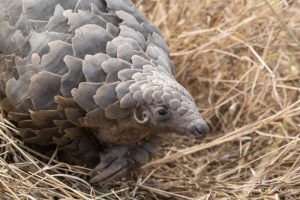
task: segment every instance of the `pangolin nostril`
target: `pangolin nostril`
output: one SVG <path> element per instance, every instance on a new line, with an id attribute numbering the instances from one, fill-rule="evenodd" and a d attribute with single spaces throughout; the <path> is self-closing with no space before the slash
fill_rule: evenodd
<path id="1" fill-rule="evenodd" d="M 198 138 L 202 138 L 208 133 L 209 129 L 207 125 L 203 123 L 195 125 L 194 129 L 195 133 L 195 134 L 197 137 Z"/>

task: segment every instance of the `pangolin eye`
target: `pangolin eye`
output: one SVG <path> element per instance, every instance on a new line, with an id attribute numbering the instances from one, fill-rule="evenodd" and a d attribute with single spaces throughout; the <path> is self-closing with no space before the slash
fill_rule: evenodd
<path id="1" fill-rule="evenodd" d="M 158 112 L 159 115 L 163 116 L 167 114 L 167 112 L 166 108 L 161 108 Z"/>

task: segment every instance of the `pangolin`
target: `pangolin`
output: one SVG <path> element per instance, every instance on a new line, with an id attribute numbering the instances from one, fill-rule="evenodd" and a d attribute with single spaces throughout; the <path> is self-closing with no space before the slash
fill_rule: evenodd
<path id="1" fill-rule="evenodd" d="M 147 20 L 130 0 L 0 0 L 0 78 L 1 104 L 9 119 L 15 123 L 19 131 L 19 136 L 24 143 L 38 147 L 58 147 L 60 158 L 72 163 L 89 165 L 95 168 L 91 174 L 91 183 L 103 183 L 107 181 L 119 179 L 136 167 L 148 161 L 155 148 L 152 143 L 151 136 L 174 132 L 182 133 L 198 139 L 203 137 L 208 131 L 208 127 L 200 115 L 193 99 L 187 90 L 176 81 L 174 75 L 175 71 L 169 56 L 169 49 L 158 28 L 148 23 Z"/>

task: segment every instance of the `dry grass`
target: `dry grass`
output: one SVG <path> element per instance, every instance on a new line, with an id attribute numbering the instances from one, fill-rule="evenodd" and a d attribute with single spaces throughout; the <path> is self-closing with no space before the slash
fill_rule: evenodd
<path id="1" fill-rule="evenodd" d="M 106 188 L 93 188 L 83 179 L 90 170 L 76 166 L 71 166 L 43 156 L 23 146 L 21 142 L 13 137 L 14 130 L 7 120 L 2 119 L 0 137 L 0 199 L 61 199 L 142 199 L 294 199 L 300 199 L 300 73 L 300 2 L 296 0 L 226 0 L 222 1 L 210 0 L 144 0 L 138 2 L 139 6 L 147 15 L 149 19 L 160 27 L 169 43 L 172 56 L 177 68 L 177 79 L 192 92 L 202 113 L 211 128 L 209 137 L 201 141 L 195 141 L 175 134 L 164 139 L 163 148 L 152 162 L 143 167 L 135 176 Z"/>

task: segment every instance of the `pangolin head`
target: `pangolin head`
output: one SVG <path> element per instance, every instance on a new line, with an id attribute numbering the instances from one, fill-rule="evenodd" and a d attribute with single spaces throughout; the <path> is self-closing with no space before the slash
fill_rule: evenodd
<path id="1" fill-rule="evenodd" d="M 187 90 L 177 82 L 173 76 L 162 67 L 154 67 L 149 65 L 143 66 L 143 72 L 139 72 L 133 75 L 135 83 L 130 86 L 130 89 L 133 94 L 133 97 L 137 103 L 133 111 L 134 118 L 138 123 L 147 125 L 152 130 L 159 132 L 174 132 L 181 133 L 196 139 L 200 139 L 204 137 L 208 131 L 208 127 L 202 118 L 193 99 Z"/>

